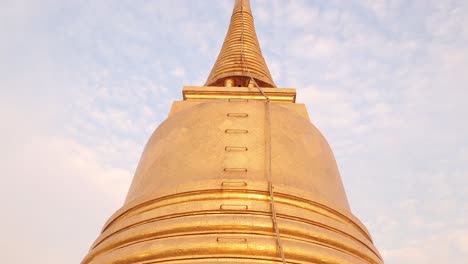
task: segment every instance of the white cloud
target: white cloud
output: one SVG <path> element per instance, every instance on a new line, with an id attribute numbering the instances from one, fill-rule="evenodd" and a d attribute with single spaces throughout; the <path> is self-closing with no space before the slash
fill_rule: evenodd
<path id="1" fill-rule="evenodd" d="M 402 246 L 395 245 L 392 249 L 381 251 L 388 263 L 399 263 L 403 264 L 420 263 L 449 263 L 460 264 L 465 263 L 465 257 L 468 253 L 466 238 L 468 234 L 468 230 L 462 230 L 449 230 L 446 232 L 441 234 L 431 235 L 426 239 L 418 240 L 411 244 L 404 246 L 406 242 L 401 242 Z"/>
<path id="2" fill-rule="evenodd" d="M 4 250 L 2 257 L 7 263 L 25 263 L 40 260 L 45 263 L 56 263 L 79 262 L 86 252 L 105 220 L 121 205 L 130 182 L 132 173 L 124 169 L 105 165 L 93 150 L 70 139 L 44 135 L 44 133 L 51 135 L 52 131 L 47 131 L 15 126 L 17 130 L 3 137 L 0 142 L 5 149 L 0 156 L 3 173 L 1 199 L 6 202 L 4 210 L 7 214 L 2 216 L 2 246 Z"/>
<path id="3" fill-rule="evenodd" d="M 180 78 L 184 76 L 185 74 L 185 70 L 184 68 L 179 66 L 180 67 L 176 67 L 172 72 L 172 74 L 176 77 Z"/>
<path id="4" fill-rule="evenodd" d="M 319 11 L 315 8 L 307 6 L 297 1 L 289 1 L 288 5 L 287 3 L 288 22 L 295 26 L 300 27 L 309 27 L 319 22 Z"/>
<path id="5" fill-rule="evenodd" d="M 296 57 L 307 59 L 313 59 L 317 58 L 326 59 L 330 59 L 338 53 L 338 49 L 339 45 L 336 40 L 312 35 L 302 36 L 294 40 L 291 44 L 289 48 L 289 52 Z"/>

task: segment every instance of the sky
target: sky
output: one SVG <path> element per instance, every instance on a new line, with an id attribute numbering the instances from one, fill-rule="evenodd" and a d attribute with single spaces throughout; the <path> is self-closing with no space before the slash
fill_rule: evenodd
<path id="1" fill-rule="evenodd" d="M 2 171 L 0 224 L 2 261 L 9 264 L 30 263 L 57 264 L 81 262 L 105 222 L 122 204 L 144 146 L 154 130 L 166 117 L 173 101 L 181 100 L 182 86 L 203 86 L 219 52 L 229 23 L 234 0 L 94 0 L 0 0 L 0 167 Z M 468 253 L 468 32 L 468 0 L 251 0 L 258 35 L 266 61 L 278 86 L 297 88 L 298 102 L 306 104 L 312 121 L 324 134 L 334 151 L 353 212 L 369 229 L 387 264 L 465 263 Z"/>

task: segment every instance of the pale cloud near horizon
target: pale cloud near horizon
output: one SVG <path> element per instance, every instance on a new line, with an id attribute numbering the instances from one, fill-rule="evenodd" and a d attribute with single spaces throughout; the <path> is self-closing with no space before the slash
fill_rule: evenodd
<path id="1" fill-rule="evenodd" d="M 2 125 L 0 164 L 4 171 L 1 197 L 6 203 L 0 222 L 4 263 L 78 263 L 85 254 L 108 217 L 121 206 L 144 145 L 154 129 L 165 119 L 173 100 L 180 100 L 182 85 L 202 85 L 210 71 L 224 38 L 233 1 L 67 1 L 45 1 L 21 0 L 0 2 L 0 96 Z M 322 131 L 334 150 L 353 211 L 369 228 L 377 246 L 388 264 L 463 263 L 468 253 L 468 123 L 464 121 L 468 115 L 468 88 L 468 2 L 460 0 L 410 0 L 308 1 L 252 0 L 259 38 L 268 64 L 278 86 L 298 88 L 298 101 L 306 104 L 313 123 Z"/>

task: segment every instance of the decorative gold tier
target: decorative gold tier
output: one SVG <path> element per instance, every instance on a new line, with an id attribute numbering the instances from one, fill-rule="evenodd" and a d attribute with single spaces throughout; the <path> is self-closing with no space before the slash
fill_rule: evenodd
<path id="1" fill-rule="evenodd" d="M 138 205 L 131 208 L 127 206 L 116 215 L 93 246 L 93 250 L 84 262 L 92 264 L 97 263 L 191 263 L 195 259 L 207 261 L 224 258 L 225 263 L 239 263 L 239 260 L 260 260 L 264 263 L 274 263 L 279 261 L 271 220 L 268 193 L 259 189 L 267 189 L 266 183 L 253 182 L 242 179 L 212 181 L 205 185 L 205 189 L 139 201 Z M 377 252 L 370 241 L 367 231 L 354 217 L 318 203 L 295 196 L 278 192 L 276 196 L 278 208 L 278 222 L 281 227 L 281 234 L 288 263 L 381 263 Z M 291 191 L 284 188 L 278 188 L 278 191 Z M 189 185 L 183 189 L 192 189 Z"/>
<path id="2" fill-rule="evenodd" d="M 183 88 L 183 100 L 202 100 L 225 99 L 233 98 L 244 99 L 249 99 L 262 100 L 265 98 L 261 91 L 257 88 L 241 87 L 201 87 L 187 86 Z M 263 88 L 262 90 L 268 97 L 270 101 L 279 102 L 286 102 L 295 103 L 296 99 L 296 90 L 292 88 Z"/>
<path id="3" fill-rule="evenodd" d="M 265 174 L 265 101 L 239 99 L 227 100 L 189 101 L 178 102 L 189 106 L 173 113 L 155 132 L 146 146 L 124 206 L 111 217 L 87 256 L 82 264 L 136 263 L 281 263 L 273 230 L 268 190 Z M 325 139 L 307 118 L 305 107 L 296 103 L 274 103 L 270 105 L 271 116 L 272 180 L 274 187 L 277 216 L 281 239 L 287 263 L 306 263 L 379 264 L 383 263 L 366 229 L 350 210 L 333 155 Z"/>
<path id="4" fill-rule="evenodd" d="M 276 87 L 261 51 L 254 25 L 254 20 L 251 11 L 249 0 L 236 0 L 236 2 L 230 24 L 229 29 L 220 53 L 207 81 L 205 86 L 223 86 L 226 79 L 234 79 L 234 86 L 247 87 L 251 77 L 255 79 L 260 87 Z"/>

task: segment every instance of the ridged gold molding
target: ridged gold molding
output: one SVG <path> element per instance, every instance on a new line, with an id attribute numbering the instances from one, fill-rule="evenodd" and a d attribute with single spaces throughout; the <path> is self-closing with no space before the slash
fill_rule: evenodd
<path id="1" fill-rule="evenodd" d="M 207 99 L 225 99 L 234 98 L 253 99 L 262 100 L 265 98 L 258 88 L 238 87 L 199 87 L 187 86 L 183 88 L 183 96 L 184 100 Z M 263 92 L 269 97 L 270 101 L 281 102 L 290 102 L 294 103 L 296 100 L 296 90 L 289 88 L 262 88 Z"/>
<path id="2" fill-rule="evenodd" d="M 236 0 L 228 31 L 220 53 L 214 66 L 209 76 L 205 86 L 226 86 L 225 81 L 227 79 L 234 81 L 234 86 L 244 87 L 248 87 L 250 78 L 254 78 L 260 87 L 276 87 L 261 51 L 260 45 L 256 33 L 249 0 Z"/>

